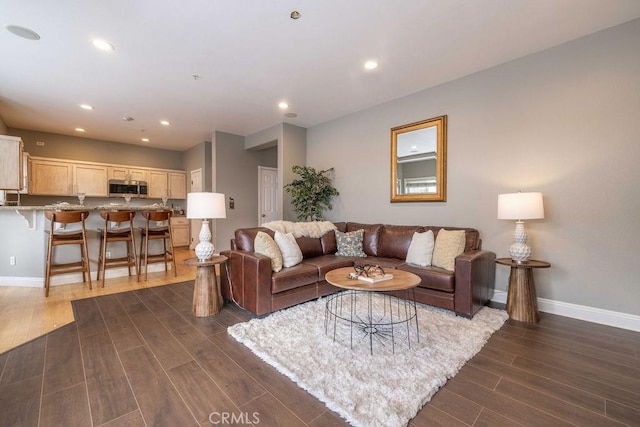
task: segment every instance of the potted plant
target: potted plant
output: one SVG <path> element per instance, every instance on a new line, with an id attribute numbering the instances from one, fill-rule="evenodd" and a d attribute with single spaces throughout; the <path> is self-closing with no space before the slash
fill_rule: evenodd
<path id="1" fill-rule="evenodd" d="M 332 209 L 331 198 L 340 194 L 331 184 L 334 168 L 318 171 L 312 167 L 302 166 L 293 166 L 292 171 L 301 177 L 284 186 L 285 191 L 292 196 L 292 203 L 295 209 L 298 221 L 311 221 L 324 219 L 322 214 L 323 210 Z"/>

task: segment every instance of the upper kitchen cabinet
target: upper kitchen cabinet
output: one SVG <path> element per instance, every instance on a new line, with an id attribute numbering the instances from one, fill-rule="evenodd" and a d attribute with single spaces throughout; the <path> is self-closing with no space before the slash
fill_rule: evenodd
<path id="1" fill-rule="evenodd" d="M 21 190 L 23 187 L 23 143 L 20 137 L 0 135 L 0 190 Z"/>
<path id="2" fill-rule="evenodd" d="M 168 182 L 169 190 L 168 195 L 169 199 L 186 199 L 186 173 L 182 172 L 168 172 Z"/>
<path id="3" fill-rule="evenodd" d="M 151 170 L 148 175 L 148 198 L 161 198 L 166 195 L 170 199 L 186 199 L 186 172 L 171 171 Z"/>
<path id="4" fill-rule="evenodd" d="M 31 194 L 36 195 L 47 195 L 70 196 L 74 195 L 73 188 L 73 180 L 74 164 L 68 162 L 50 159 L 38 158 L 32 157 L 31 164 Z"/>
<path id="5" fill-rule="evenodd" d="M 83 193 L 87 196 L 96 197 L 108 197 L 108 168 L 102 165 L 84 164 L 75 164 L 73 177 L 74 185 L 74 194 Z"/>
<path id="6" fill-rule="evenodd" d="M 161 198 L 166 195 L 168 195 L 168 174 L 166 171 L 152 170 L 148 174 L 148 198 Z"/>
<path id="7" fill-rule="evenodd" d="M 148 171 L 143 169 L 131 168 L 126 167 L 122 166 L 114 166 L 108 168 L 108 179 L 119 179 L 129 181 L 148 181 Z"/>

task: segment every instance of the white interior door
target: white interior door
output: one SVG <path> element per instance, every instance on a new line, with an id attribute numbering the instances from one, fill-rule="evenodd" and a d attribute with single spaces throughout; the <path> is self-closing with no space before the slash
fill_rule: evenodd
<path id="1" fill-rule="evenodd" d="M 278 169 L 274 168 L 258 166 L 259 178 L 259 201 L 258 224 L 261 225 L 264 223 L 282 219 L 282 214 L 279 209 L 278 196 Z"/>
<path id="2" fill-rule="evenodd" d="M 202 170 L 200 167 L 199 169 L 193 170 L 190 172 L 191 176 L 191 187 L 190 192 L 201 192 L 203 191 L 203 187 Z"/>
<path id="3" fill-rule="evenodd" d="M 190 171 L 190 192 L 203 192 L 203 177 L 202 168 Z M 202 220 L 190 220 L 190 234 L 191 236 L 189 245 L 190 249 L 195 249 L 195 247 L 199 241 L 199 234 L 201 227 Z"/>

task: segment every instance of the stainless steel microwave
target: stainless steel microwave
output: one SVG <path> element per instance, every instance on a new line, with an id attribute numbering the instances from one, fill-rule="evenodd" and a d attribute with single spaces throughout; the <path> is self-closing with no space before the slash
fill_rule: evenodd
<path id="1" fill-rule="evenodd" d="M 122 197 L 126 195 L 130 195 L 131 197 L 146 198 L 148 193 L 148 185 L 146 181 L 131 181 L 110 179 L 109 182 L 109 197 Z"/>

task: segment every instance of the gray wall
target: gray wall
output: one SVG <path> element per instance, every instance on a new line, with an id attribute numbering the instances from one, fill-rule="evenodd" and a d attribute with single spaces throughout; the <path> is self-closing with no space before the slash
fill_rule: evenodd
<path id="1" fill-rule="evenodd" d="M 191 192 L 191 179 L 190 172 L 197 169 L 202 169 L 203 173 L 203 191 L 212 191 L 211 156 L 211 142 L 207 141 L 196 145 L 188 150 L 183 152 L 183 161 L 184 169 L 187 174 L 187 192 Z"/>
<path id="2" fill-rule="evenodd" d="M 225 194 L 227 201 L 231 196 L 235 201 L 235 209 L 231 210 L 227 208 L 227 215 L 226 219 L 215 220 L 215 243 L 216 251 L 230 249 L 230 240 L 233 236 L 234 231 L 239 228 L 257 226 L 258 198 L 258 167 L 260 163 L 260 154 L 256 151 L 245 150 L 245 137 L 221 132 L 215 132 L 213 140 L 214 162 L 213 172 L 214 176 L 214 191 Z"/>
<path id="3" fill-rule="evenodd" d="M 480 230 L 484 248 L 505 257 L 512 240 L 514 221 L 496 220 L 498 193 L 521 191 L 540 191 L 544 194 L 545 219 L 526 222 L 534 258 L 550 261 L 552 268 L 535 270 L 536 285 L 539 297 L 636 315 L 640 314 L 640 290 L 637 271 L 633 268 L 640 252 L 640 200 L 638 196 L 640 147 L 640 19 L 389 103 L 307 129 L 307 163 L 318 168 L 336 167 L 335 187 L 341 192 L 329 219 L 400 224 L 420 224 L 476 227 Z M 444 114 L 448 114 L 448 199 L 441 203 L 390 203 L 389 128 Z M 506 290 L 508 267 L 497 266 L 496 289 Z"/>
<path id="4" fill-rule="evenodd" d="M 307 133 L 307 129 L 289 124 L 283 123 L 282 141 L 279 144 L 278 150 L 279 156 L 279 182 L 283 183 L 281 187 L 300 177 L 292 172 L 292 167 L 298 165 L 303 166 L 307 164 L 307 147 L 306 143 Z M 283 203 L 283 220 L 296 221 L 297 217 L 295 212 L 291 204 L 291 198 L 288 193 L 281 191 Z"/>
<path id="5" fill-rule="evenodd" d="M 183 170 L 182 152 L 137 145 L 133 145 L 101 140 L 33 131 L 21 129 L 9 128 L 9 134 L 22 137 L 26 152 L 33 156 L 58 158 L 94 162 L 119 164 L 179 170 Z M 35 145 L 37 141 L 45 142 L 44 146 Z"/>

